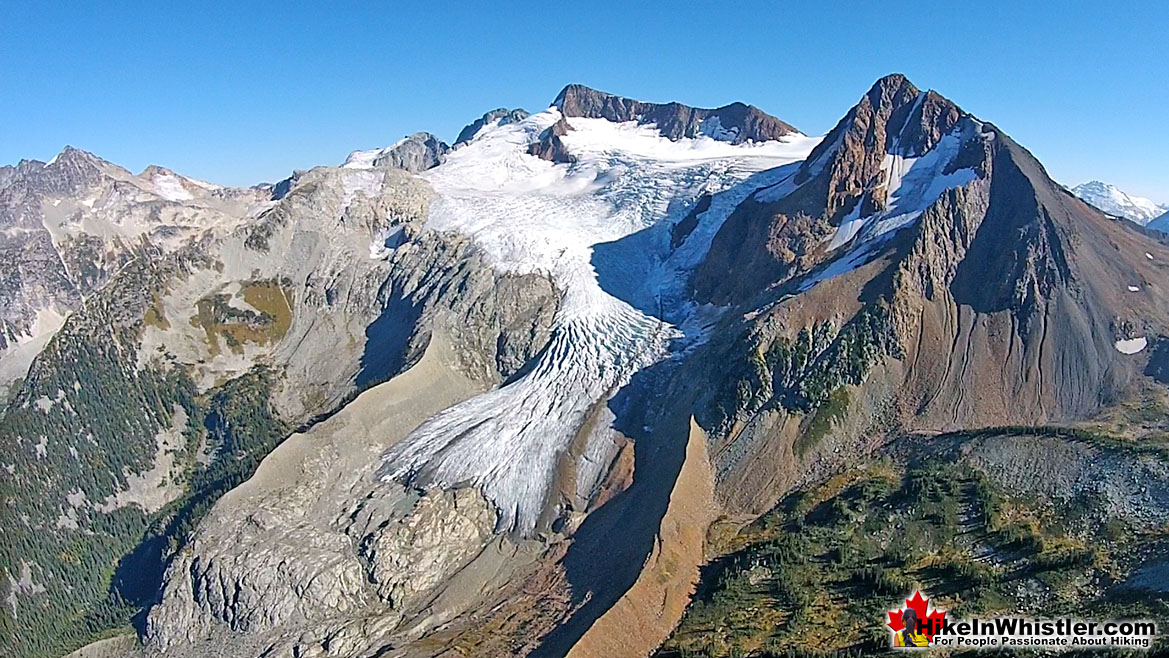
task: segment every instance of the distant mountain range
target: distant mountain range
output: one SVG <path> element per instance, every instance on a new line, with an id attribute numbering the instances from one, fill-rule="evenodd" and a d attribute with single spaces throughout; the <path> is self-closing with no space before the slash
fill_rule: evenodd
<path id="1" fill-rule="evenodd" d="M 1071 188 L 1072 192 L 1082 199 L 1109 214 L 1131 220 L 1144 226 L 1169 211 L 1169 205 L 1159 205 L 1148 199 L 1127 194 L 1115 186 L 1099 181 L 1091 181 Z"/>
<path id="2" fill-rule="evenodd" d="M 86 655 L 108 658 L 323 656 L 599 657 L 872 654 L 889 648 L 885 611 L 914 589 L 928 589 L 938 603 L 974 617 L 1017 610 L 1044 617 L 1079 609 L 1101 619 L 1158 617 L 1169 604 L 1165 567 L 1169 546 L 1169 238 L 1133 224 L 1169 224 L 1163 209 L 1098 182 L 1065 189 L 1006 131 L 896 73 L 879 79 L 819 138 L 743 102 L 711 109 L 636 100 L 569 84 L 546 110 L 494 109 L 467 125 L 452 146 L 425 132 L 251 189 L 221 188 L 154 166 L 137 175 L 78 149 L 0 169 L 0 604 L 0 656 L 57 657 L 97 639 Z"/>

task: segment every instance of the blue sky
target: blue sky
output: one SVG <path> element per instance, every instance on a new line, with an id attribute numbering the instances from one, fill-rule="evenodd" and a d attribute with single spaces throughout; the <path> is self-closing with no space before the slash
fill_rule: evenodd
<path id="1" fill-rule="evenodd" d="M 936 2 L 678 3 L 453 3 L 447 2 L 215 3 L 166 9 L 167 2 L 49 3 L 0 1 L 0 163 L 49 158 L 68 143 L 138 171 L 152 163 L 222 184 L 244 184 L 279 179 L 292 169 L 338 163 L 353 149 L 381 146 L 416 130 L 429 130 L 450 141 L 468 121 L 497 106 L 543 109 L 565 83 L 577 82 L 644 100 L 715 106 L 739 99 L 756 105 L 811 134 L 825 133 L 878 77 L 897 70 L 920 86 L 934 88 L 982 118 L 993 122 L 1035 153 L 1059 181 L 1072 184 L 1096 177 L 1161 202 L 1169 202 L 1169 5 L 1161 1 L 1116 3 L 1026 2 L 940 3 Z"/>

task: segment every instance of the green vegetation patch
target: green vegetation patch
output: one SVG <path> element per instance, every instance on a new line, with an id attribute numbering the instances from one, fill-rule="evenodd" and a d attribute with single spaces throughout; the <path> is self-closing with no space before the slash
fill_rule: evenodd
<path id="1" fill-rule="evenodd" d="M 1113 528 L 1114 542 L 1093 541 L 1097 531 L 1071 532 L 1067 528 L 1084 527 L 1083 507 L 1057 512 L 1043 502 L 1012 497 L 995 488 L 978 472 L 964 465 L 929 460 L 907 469 L 883 459 L 792 495 L 728 543 L 734 551 L 710 565 L 680 626 L 659 651 L 659 656 L 718 657 L 873 654 L 889 649 L 885 612 L 919 588 L 956 617 L 1026 609 L 1047 615 L 1074 614 L 1104 618 L 1123 616 L 1168 619 L 1169 602 L 1156 596 L 1118 597 L 1107 588 L 1131 570 L 1150 546 L 1169 546 L 1164 534 Z"/>
<path id="2" fill-rule="evenodd" d="M 771 407 L 812 416 L 812 437 L 804 443 L 807 448 L 823 437 L 831 424 L 839 421 L 847 404 L 847 394 L 841 387 L 861 384 L 872 367 L 884 356 L 900 356 L 900 349 L 894 335 L 887 306 L 881 301 L 865 307 L 839 330 L 830 321 L 802 329 L 794 338 L 765 338 L 761 335 L 748 336 L 734 345 L 740 356 L 730 358 L 726 376 L 700 411 L 699 422 L 715 436 L 725 436 L 738 421 L 767 407 Z M 832 408 L 824 415 L 818 417 L 814 412 L 826 405 Z"/>
<path id="3" fill-rule="evenodd" d="M 284 286 L 273 280 L 245 282 L 235 297 L 243 300 L 252 309 L 242 309 L 232 305 L 232 294 L 220 293 L 206 296 L 196 302 L 196 314 L 189 319 L 192 325 L 204 330 L 210 354 L 214 356 L 221 352 L 221 339 L 233 353 L 242 353 L 245 343 L 264 345 L 279 342 L 287 333 L 292 321 L 291 297 Z"/>

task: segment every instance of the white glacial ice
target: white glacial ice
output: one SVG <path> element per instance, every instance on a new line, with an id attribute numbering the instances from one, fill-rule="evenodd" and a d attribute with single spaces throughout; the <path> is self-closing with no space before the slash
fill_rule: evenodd
<path id="1" fill-rule="evenodd" d="M 663 358 L 676 327 L 643 312 L 602 288 L 592 261 L 594 244 L 616 241 L 670 218 L 680 199 L 690 204 L 703 193 L 718 193 L 699 229 L 711 234 L 734 206 L 723 197 L 744 198 L 741 183 L 755 173 L 803 159 L 818 140 L 797 134 L 782 142 L 733 145 L 707 137 L 669 141 L 651 126 L 578 118 L 568 120 L 573 129 L 562 139 L 577 161 L 570 165 L 552 163 L 527 154 L 527 146 L 561 117 L 554 107 L 519 122 L 486 127 L 439 166 L 422 174 L 440 195 L 431 206 L 428 228 L 469 235 L 499 271 L 547 274 L 562 294 L 551 340 L 528 373 L 506 385 L 449 408 L 425 421 L 386 455 L 381 475 L 417 485 L 477 486 L 500 510 L 498 529 L 532 533 L 550 497 L 559 462 L 582 427 L 587 413 L 616 393 L 639 370 Z M 613 441 L 607 427 L 589 434 L 574 484 L 579 495 L 586 496 L 596 487 Z M 659 260 L 653 272 L 634 262 L 651 286 L 679 278 L 677 268 L 692 266 L 690 258 Z M 614 416 L 601 410 L 606 423 Z"/>
<path id="2" fill-rule="evenodd" d="M 154 191 L 163 198 L 170 201 L 184 201 L 191 200 L 193 196 L 183 185 L 177 176 L 169 174 L 160 174 L 153 177 Z"/>

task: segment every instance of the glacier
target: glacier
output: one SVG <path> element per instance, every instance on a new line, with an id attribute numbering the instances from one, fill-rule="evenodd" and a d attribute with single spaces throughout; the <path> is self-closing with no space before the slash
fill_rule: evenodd
<path id="1" fill-rule="evenodd" d="M 562 298 L 551 340 L 526 374 L 498 388 L 451 407 L 426 420 L 385 454 L 379 475 L 418 488 L 476 486 L 499 510 L 497 530 L 533 534 L 550 506 L 562 459 L 579 438 L 574 487 L 578 498 L 586 500 L 595 489 L 615 448 L 611 411 L 601 409 L 602 426 L 578 438 L 589 414 L 629 382 L 636 372 L 701 339 L 711 311 L 685 303 L 683 274 L 700 260 L 706 240 L 689 240 L 674 252 L 649 245 L 630 256 L 640 262 L 617 263 L 647 275 L 638 298 L 671 297 L 673 323 L 642 310 L 602 288 L 593 259 L 595 246 L 677 223 L 701 195 L 712 195 L 711 207 L 699 217 L 698 234 L 712 236 L 736 204 L 758 188 L 774 183 L 785 165 L 804 160 L 819 140 L 794 133 L 781 141 L 732 145 L 706 136 L 672 141 L 661 136 L 654 126 L 581 118 L 566 119 L 572 129 L 562 139 L 576 161 L 561 165 L 527 154 L 528 146 L 562 117 L 555 106 L 517 122 L 488 124 L 442 164 L 421 174 L 439 194 L 431 207 L 427 229 L 466 234 L 499 271 L 549 275 Z"/>

